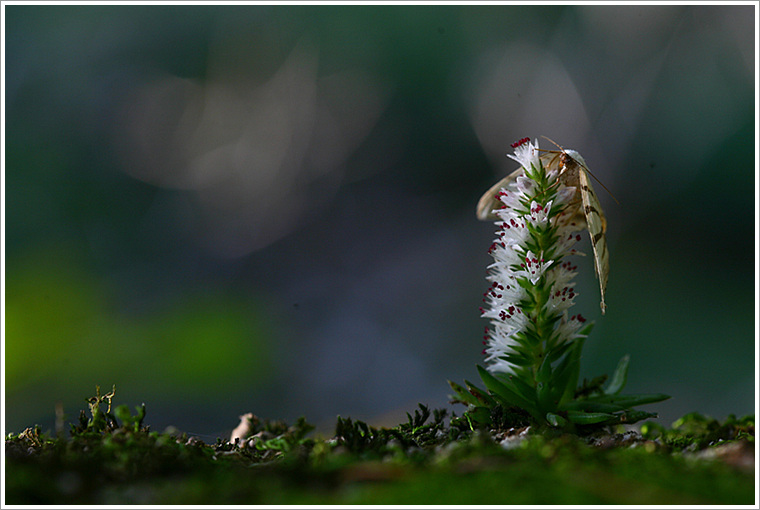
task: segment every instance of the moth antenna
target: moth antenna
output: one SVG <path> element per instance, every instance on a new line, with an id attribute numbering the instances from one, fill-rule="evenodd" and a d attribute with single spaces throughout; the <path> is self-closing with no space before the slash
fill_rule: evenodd
<path id="1" fill-rule="evenodd" d="M 565 153 L 565 149 L 560 145 L 551 139 L 547 137 L 542 135 L 542 139 L 543 138 L 554 144 L 556 146 L 561 150 Z"/>
<path id="2" fill-rule="evenodd" d="M 615 201 L 617 205 L 620 205 L 619 201 L 616 198 L 604 184 L 589 170 L 587 166 L 583 165 L 582 165 L 585 171 L 594 178 L 597 182 L 613 199 Z"/>

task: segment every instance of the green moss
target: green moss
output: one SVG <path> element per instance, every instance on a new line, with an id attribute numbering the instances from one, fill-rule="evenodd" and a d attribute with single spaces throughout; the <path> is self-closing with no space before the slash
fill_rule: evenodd
<path id="1" fill-rule="evenodd" d="M 754 430 L 755 424 L 754 415 L 737 419 L 735 415 L 729 415 L 724 422 L 696 413 L 690 413 L 675 421 L 671 429 L 666 429 L 653 421 L 642 424 L 642 433 L 646 437 L 652 439 L 660 439 L 673 448 L 679 450 L 689 449 L 694 450 L 702 449 L 709 446 L 716 446 L 730 441 L 743 440 L 754 442 Z"/>
<path id="2" fill-rule="evenodd" d="M 144 423 L 144 407 L 131 414 L 125 405 L 110 409 L 111 394 L 89 398 L 90 418 L 83 413 L 78 424 L 72 424 L 70 438 L 50 437 L 35 427 L 6 437 L 6 504 L 292 504 L 419 504 L 444 505 L 614 504 L 643 505 L 751 504 L 754 500 L 754 472 L 721 461 L 698 458 L 695 453 L 731 443 L 745 446 L 754 444 L 754 417 L 718 421 L 698 415 L 688 415 L 668 429 L 647 422 L 643 435 L 624 434 L 586 437 L 562 433 L 525 435 L 523 440 L 511 440 L 508 448 L 500 444 L 504 437 L 519 438 L 513 432 L 470 429 L 467 421 L 421 405 L 406 422 L 391 428 L 377 428 L 349 418 L 337 420 L 335 438 L 307 437 L 312 428 L 303 418 L 292 425 L 252 417 L 246 440 L 235 444 L 219 439 L 212 445 L 184 435 L 151 432 Z"/>

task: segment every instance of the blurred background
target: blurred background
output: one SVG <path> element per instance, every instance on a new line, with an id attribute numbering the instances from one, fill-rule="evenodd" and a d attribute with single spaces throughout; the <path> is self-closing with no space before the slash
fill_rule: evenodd
<path id="1" fill-rule="evenodd" d="M 582 153 L 591 169 L 620 202 L 596 187 L 607 216 L 611 270 L 604 318 L 590 258 L 581 259 L 575 311 L 597 322 L 583 352 L 582 377 L 611 373 L 622 355 L 631 354 L 628 392 L 664 392 L 673 399 L 649 407 L 665 425 L 693 410 L 717 417 L 754 413 L 755 393 L 755 97 L 754 6 L 5 6 L 5 432 L 18 432 L 36 423 L 52 430 L 57 403 L 73 421 L 99 384 L 106 391 L 116 384 L 116 404 L 147 405 L 147 422 L 157 431 L 171 425 L 212 441 L 236 427 L 239 415 L 249 411 L 266 418 L 292 420 L 302 415 L 330 434 L 337 415 L 393 426 L 419 403 L 448 407 L 448 380 L 476 382 L 484 321 L 478 314 L 495 226 L 475 220 L 475 203 L 486 189 L 516 166 L 505 155 L 517 138 L 547 136 Z"/>

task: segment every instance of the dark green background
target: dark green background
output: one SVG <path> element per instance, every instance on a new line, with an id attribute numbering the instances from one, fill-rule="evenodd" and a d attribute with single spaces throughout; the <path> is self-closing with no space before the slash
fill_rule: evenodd
<path id="1" fill-rule="evenodd" d="M 606 316 L 601 318 L 591 259 L 579 259 L 577 311 L 598 322 L 585 348 L 582 369 L 587 378 L 612 370 L 622 355 L 632 354 L 628 391 L 669 393 L 673 399 L 653 406 L 665 424 L 694 409 L 717 417 L 754 412 L 754 277 L 755 97 L 754 6 L 5 6 L 5 227 L 5 393 L 6 433 L 37 423 L 52 427 L 56 402 L 73 420 L 96 385 L 117 387 L 117 403 L 147 404 L 147 422 L 159 430 L 169 425 L 213 438 L 229 431 L 243 412 L 290 420 L 301 414 L 329 430 L 337 413 L 381 424 L 422 402 L 441 407 L 450 393 L 445 380 L 476 380 L 484 320 L 477 317 L 494 226 L 476 221 L 473 209 L 482 192 L 514 166 L 505 156 L 515 139 L 545 135 L 582 153 L 593 172 L 619 200 L 619 206 L 597 185 L 607 215 L 611 263 Z"/>

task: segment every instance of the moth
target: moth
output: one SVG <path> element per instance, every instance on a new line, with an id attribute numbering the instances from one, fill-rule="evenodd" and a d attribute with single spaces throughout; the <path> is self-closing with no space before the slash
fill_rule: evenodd
<path id="1" fill-rule="evenodd" d="M 558 168 L 558 182 L 566 186 L 575 187 L 578 191 L 570 207 L 577 206 L 573 220 L 585 227 L 589 233 L 593 250 L 595 271 L 600 287 L 601 300 L 600 305 L 602 313 L 606 313 L 605 293 L 609 272 L 609 256 L 606 239 L 607 222 L 600 203 L 594 191 L 589 178 L 590 172 L 582 156 L 575 150 L 562 148 L 558 151 L 542 151 L 540 159 L 547 172 Z M 520 168 L 499 181 L 486 192 L 478 202 L 476 213 L 479 220 L 486 221 L 499 219 L 493 212 L 503 206 L 498 198 L 499 191 L 514 182 L 524 171 Z"/>

